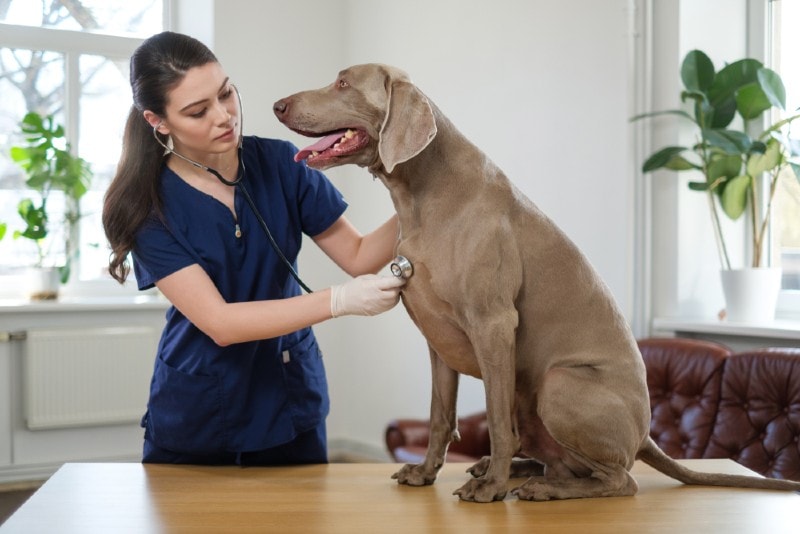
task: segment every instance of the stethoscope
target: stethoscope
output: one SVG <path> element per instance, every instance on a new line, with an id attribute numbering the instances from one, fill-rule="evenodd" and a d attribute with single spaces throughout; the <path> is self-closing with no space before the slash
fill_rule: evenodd
<path id="1" fill-rule="evenodd" d="M 302 280 L 291 263 L 286 257 L 275 240 L 266 222 L 260 213 L 248 191 L 244 186 L 243 181 L 246 175 L 246 169 L 243 157 L 243 108 L 241 96 L 237 86 L 230 84 L 236 93 L 239 110 L 239 140 L 237 149 L 238 155 L 238 162 L 237 177 L 232 181 L 225 178 L 216 170 L 176 152 L 159 138 L 157 130 L 160 124 L 153 126 L 153 135 L 157 142 L 170 154 L 174 155 L 192 165 L 213 175 L 225 185 L 238 187 L 257 219 L 272 247 L 297 283 L 308 293 L 313 292 Z M 403 256 L 397 256 L 390 265 L 390 270 L 394 276 L 409 279 L 413 273 L 413 264 Z"/>

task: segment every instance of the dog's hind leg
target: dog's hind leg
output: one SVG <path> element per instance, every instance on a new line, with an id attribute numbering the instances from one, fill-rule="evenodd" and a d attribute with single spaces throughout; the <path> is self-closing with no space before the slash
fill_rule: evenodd
<path id="1" fill-rule="evenodd" d="M 543 501 L 554 499 L 563 499 L 620 496 L 632 496 L 638 491 L 638 485 L 625 467 L 618 465 L 613 465 L 594 470 L 589 477 L 580 477 L 560 476 L 552 477 L 547 475 L 531 477 L 519 487 L 511 492 L 522 500 Z"/>
<path id="2" fill-rule="evenodd" d="M 447 449 L 451 441 L 459 439 L 457 428 L 456 402 L 459 377 L 457 372 L 448 367 L 433 349 L 429 347 L 432 369 L 432 393 L 430 415 L 430 434 L 428 446 L 425 458 L 422 464 L 407 464 L 392 476 L 398 483 L 416 486 L 433 484 L 439 471 L 444 464 Z"/>
<path id="3" fill-rule="evenodd" d="M 552 368 L 545 375 L 538 397 L 538 413 L 548 434 L 561 446 L 557 449 L 551 448 L 550 457 L 543 459 L 546 465 L 544 477 L 532 477 L 513 492 L 520 498 L 528 500 L 541 500 L 634 495 L 639 487 L 628 471 L 633 464 L 638 447 L 647 432 L 647 402 L 636 402 L 643 386 L 638 384 L 639 379 L 633 375 L 625 382 L 625 375 L 616 374 L 616 387 L 609 386 L 606 373 L 614 371 L 590 366 L 579 366 L 564 368 Z"/>
<path id="4" fill-rule="evenodd" d="M 544 465 L 540 462 L 536 460 L 527 458 L 514 458 L 511 463 L 509 474 L 510 478 L 518 478 L 544 475 Z M 488 469 L 491 458 L 490 456 L 485 456 L 466 471 L 476 478 L 483 476 Z"/>

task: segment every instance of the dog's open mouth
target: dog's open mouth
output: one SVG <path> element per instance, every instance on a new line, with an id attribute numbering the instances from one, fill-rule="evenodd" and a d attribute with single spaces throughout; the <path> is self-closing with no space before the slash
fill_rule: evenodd
<path id="1" fill-rule="evenodd" d="M 299 151 L 294 158 L 296 162 L 306 160 L 310 166 L 325 161 L 329 161 L 335 158 L 350 155 L 362 149 L 368 144 L 370 139 L 366 132 L 362 130 L 348 129 L 342 130 L 326 135 L 315 143 Z"/>

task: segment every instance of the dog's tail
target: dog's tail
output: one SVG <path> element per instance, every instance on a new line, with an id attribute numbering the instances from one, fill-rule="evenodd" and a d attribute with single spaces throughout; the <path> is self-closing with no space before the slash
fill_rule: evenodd
<path id="1" fill-rule="evenodd" d="M 779 490 L 800 491 L 800 482 L 778 479 L 752 476 L 697 472 L 687 468 L 674 460 L 661 450 L 655 442 L 648 436 L 636 457 L 660 472 L 685 484 L 750 488 Z"/>

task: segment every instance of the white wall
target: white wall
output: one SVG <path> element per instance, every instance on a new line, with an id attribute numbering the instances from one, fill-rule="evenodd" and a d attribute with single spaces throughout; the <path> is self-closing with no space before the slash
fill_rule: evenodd
<path id="1" fill-rule="evenodd" d="M 304 142 L 280 125 L 271 112 L 272 102 L 296 91 L 329 84 L 341 68 L 361 62 L 388 62 L 406 70 L 457 126 L 505 170 L 508 176 L 571 236 L 599 270 L 630 319 L 633 299 L 633 192 L 628 138 L 630 109 L 628 61 L 630 0 L 577 0 L 556 3 L 548 0 L 439 1 L 411 0 L 279 1 L 227 0 L 214 6 L 214 48 L 228 73 L 242 90 L 246 111 L 245 126 L 249 132 Z M 426 344 L 401 307 L 376 318 L 343 318 L 315 327 L 327 360 L 332 400 L 329 433 L 331 440 L 348 439 L 379 451 L 383 446 L 383 428 L 394 417 L 428 417 L 430 374 Z M 362 231 L 368 231 L 391 215 L 392 207 L 383 186 L 362 169 L 352 167 L 327 173 L 351 202 L 347 215 Z M 323 287 L 344 277 L 309 241 L 301 258 L 301 272 L 313 287 Z M 484 408 L 482 384 L 463 379 L 458 409 L 464 414 Z"/>

